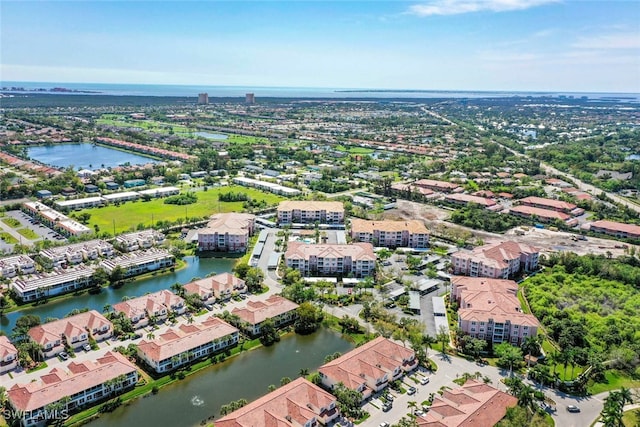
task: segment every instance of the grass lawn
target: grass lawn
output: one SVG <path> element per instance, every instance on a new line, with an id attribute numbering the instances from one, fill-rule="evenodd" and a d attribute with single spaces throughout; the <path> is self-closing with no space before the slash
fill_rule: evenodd
<path id="1" fill-rule="evenodd" d="M 348 152 L 351 154 L 371 154 L 375 152 L 375 150 L 370 148 L 362 147 L 348 147 L 348 148 L 342 145 L 338 145 L 334 148 L 339 151 Z"/>
<path id="2" fill-rule="evenodd" d="M 231 134 L 227 134 L 228 138 L 226 142 L 238 144 L 258 144 L 269 143 L 268 139 L 259 137 L 244 135 Z"/>
<path id="3" fill-rule="evenodd" d="M 18 240 L 17 240 L 12 236 L 9 234 L 5 232 L 0 232 L 0 239 L 4 241 L 5 243 L 10 244 L 14 244 L 18 243 Z"/>
<path id="4" fill-rule="evenodd" d="M 1 220 L 12 228 L 17 228 L 21 226 L 21 223 L 17 219 L 8 217 Z"/>
<path id="5" fill-rule="evenodd" d="M 17 232 L 26 238 L 30 240 L 33 240 L 38 238 L 39 236 L 32 230 L 28 228 L 24 228 L 17 230 Z"/>
<path id="6" fill-rule="evenodd" d="M 108 117 L 104 116 L 96 121 L 96 123 L 110 126 L 127 128 L 132 127 L 142 128 L 143 129 L 158 133 L 169 134 L 171 130 L 175 134 L 186 134 L 193 133 L 193 130 L 181 125 L 175 125 L 168 123 L 164 123 L 151 120 L 135 120 L 127 121 L 117 117 L 111 117 L 111 115 Z"/>
<path id="7" fill-rule="evenodd" d="M 588 388 L 588 392 L 594 395 L 597 394 L 608 391 L 620 389 L 621 387 L 632 388 L 636 388 L 640 387 L 640 381 L 634 380 L 620 372 L 615 370 L 610 370 L 605 372 L 605 382 L 599 383 L 589 383 Z"/>
<path id="8" fill-rule="evenodd" d="M 624 412 L 623 417 L 623 425 L 626 427 L 635 427 L 639 425 L 640 425 L 640 409 L 634 409 L 636 410 L 632 410 Z"/>
<path id="9" fill-rule="evenodd" d="M 139 201 L 127 202 L 119 206 L 111 205 L 105 207 L 86 209 L 82 211 L 92 215 L 87 225 L 92 229 L 96 224 L 102 232 L 112 233 L 115 224 L 116 233 L 121 233 L 133 229 L 140 223 L 151 227 L 152 217 L 154 222 L 161 221 L 174 221 L 180 218 L 205 217 L 220 212 L 240 212 L 243 208 L 243 202 L 218 202 L 218 195 L 223 192 L 225 193 L 230 191 L 244 193 L 255 200 L 265 200 L 269 205 L 274 205 L 285 199 L 275 194 L 262 192 L 258 190 L 237 186 L 215 188 L 197 192 L 198 201 L 193 204 L 184 206 L 164 204 L 164 199 L 155 199 L 148 201 Z"/>

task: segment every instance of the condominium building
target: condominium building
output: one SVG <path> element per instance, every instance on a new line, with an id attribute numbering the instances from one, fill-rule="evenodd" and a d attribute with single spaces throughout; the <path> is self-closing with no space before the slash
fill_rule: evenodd
<path id="1" fill-rule="evenodd" d="M 451 255 L 451 262 L 454 270 L 454 274 L 465 275 L 475 277 L 485 277 L 506 279 L 521 271 L 532 271 L 538 269 L 539 249 L 525 244 L 512 241 L 489 244 L 478 247 L 471 251 L 459 251 Z"/>
<path id="2" fill-rule="evenodd" d="M 241 186 L 253 188 L 257 188 L 261 190 L 266 191 L 273 193 L 291 197 L 296 196 L 302 193 L 299 189 L 284 186 L 276 183 L 244 177 L 233 177 L 233 183 Z"/>
<path id="3" fill-rule="evenodd" d="M 81 266 L 76 268 L 44 273 L 38 273 L 15 279 L 10 283 L 10 287 L 23 302 L 35 301 L 42 298 L 71 292 L 91 286 L 94 283 L 92 277 L 95 272 L 95 268 L 91 266 Z"/>
<path id="4" fill-rule="evenodd" d="M 371 243 L 337 244 L 308 244 L 301 242 L 289 242 L 285 256 L 285 262 L 286 266 L 300 271 L 303 276 L 313 276 L 317 275 L 330 276 L 343 276 L 352 275 L 359 278 L 371 276 L 375 270 L 376 256 Z"/>
<path id="5" fill-rule="evenodd" d="M 63 351 L 66 345 L 75 350 L 88 343 L 90 337 L 98 341 L 104 340 L 112 336 L 113 331 L 113 327 L 110 321 L 101 314 L 95 310 L 90 310 L 76 315 L 57 320 L 33 327 L 28 332 L 30 339 L 43 347 L 43 353 L 46 358 L 51 357 L 56 355 Z"/>
<path id="6" fill-rule="evenodd" d="M 130 252 L 142 249 L 149 249 L 162 243 L 165 238 L 164 234 L 152 229 L 140 231 L 120 235 L 116 237 L 114 245 L 120 250 L 124 252 Z"/>
<path id="7" fill-rule="evenodd" d="M 215 422 L 216 427 L 245 427 L 268 426 L 291 427 L 303 426 L 308 427 L 315 427 L 319 425 L 330 425 L 340 414 L 335 397 L 304 378 L 297 378 L 289 383 L 221 418 Z"/>
<path id="8" fill-rule="evenodd" d="M 494 199 L 473 195 L 467 194 L 457 193 L 455 194 L 450 194 L 445 196 L 444 200 L 450 203 L 461 205 L 475 204 L 483 207 L 489 209 L 494 210 L 499 207 Z"/>
<path id="9" fill-rule="evenodd" d="M 174 256 L 164 249 L 153 248 L 145 251 L 138 251 L 129 253 L 103 261 L 100 265 L 106 272 L 110 274 L 118 267 L 122 269 L 124 277 L 129 277 L 164 268 L 170 267 L 175 264 L 175 260 Z"/>
<path id="10" fill-rule="evenodd" d="M 0 259 L 0 278 L 10 278 L 20 274 L 31 274 L 36 272 L 36 266 L 34 260 L 25 255 L 16 255 Z"/>
<path id="11" fill-rule="evenodd" d="M 40 202 L 27 202 L 22 205 L 22 210 L 26 213 L 62 234 L 66 236 L 78 236 L 92 233 L 92 230 L 76 221 Z"/>
<path id="12" fill-rule="evenodd" d="M 628 224 L 605 220 L 601 220 L 590 223 L 589 230 L 593 232 L 602 233 L 620 238 L 632 238 L 636 239 L 640 238 L 640 226 L 631 224 Z"/>
<path id="13" fill-rule="evenodd" d="M 331 390 L 340 382 L 347 388 L 361 392 L 364 400 L 381 391 L 391 382 L 401 378 L 406 373 L 416 368 L 418 364 L 414 351 L 383 337 L 379 337 L 319 367 L 319 375 L 324 387 Z"/>
<path id="14" fill-rule="evenodd" d="M 60 210 L 64 211 L 89 208 L 94 207 L 102 206 L 105 204 L 105 200 L 99 196 L 77 199 L 60 201 L 56 201 L 55 204 Z"/>
<path id="15" fill-rule="evenodd" d="M 496 425 L 506 414 L 508 408 L 516 406 L 518 399 L 485 383 L 470 379 L 461 387 L 454 389 L 445 388 L 442 393 L 436 394 L 428 412 L 416 418 L 417 426 L 422 427 L 490 427 Z"/>
<path id="16" fill-rule="evenodd" d="M 324 201 L 281 201 L 277 209 L 277 220 L 279 224 L 304 223 L 337 224 L 344 224 L 344 206 L 342 202 Z"/>
<path id="17" fill-rule="evenodd" d="M 74 244 L 46 249 L 41 250 L 39 254 L 44 265 L 50 268 L 56 268 L 68 265 L 78 264 L 87 261 L 98 259 L 99 257 L 108 258 L 115 255 L 115 250 L 111 244 L 103 240 L 89 240 L 91 241 L 82 242 Z"/>
<path id="18" fill-rule="evenodd" d="M 225 213 L 212 216 L 206 228 L 198 229 L 198 247 L 200 251 L 242 252 L 246 251 L 250 235 L 253 235 L 255 222 L 255 216 L 250 214 L 238 213 Z"/>
<path id="19" fill-rule="evenodd" d="M 136 366 L 125 357 L 117 352 L 109 352 L 95 361 L 71 362 L 65 367 L 56 367 L 40 377 L 24 384 L 17 384 L 7 390 L 8 404 L 19 417 L 19 425 L 26 427 L 43 426 L 70 413 L 81 409 L 103 399 L 118 395 L 135 386 L 138 380 L 138 372 Z M 60 403 L 62 408 L 57 411 L 50 409 L 55 403 Z"/>
<path id="20" fill-rule="evenodd" d="M 237 344 L 239 333 L 237 329 L 217 317 L 210 317 L 199 324 L 182 324 L 176 328 L 171 328 L 156 338 L 150 341 L 142 340 L 138 345 L 136 354 L 158 373 L 170 371 L 187 364 L 197 359 L 208 356 Z"/>
<path id="21" fill-rule="evenodd" d="M 427 179 L 421 179 L 413 183 L 413 186 L 415 186 L 429 189 L 430 190 L 448 193 L 454 192 L 457 193 L 465 190 L 457 184 L 449 182 Z"/>
<path id="22" fill-rule="evenodd" d="M 351 219 L 351 236 L 353 241 L 371 243 L 375 246 L 382 246 L 390 248 L 402 247 L 421 248 L 427 248 L 429 240 L 429 231 L 422 222 L 417 220 L 399 221 L 372 221 L 357 219 Z"/>
<path id="23" fill-rule="evenodd" d="M 18 364 L 18 351 L 14 345 L 11 342 L 7 336 L 0 335 L 0 374 L 10 371 L 16 368 Z"/>
<path id="24" fill-rule="evenodd" d="M 155 319 L 159 321 L 166 319 L 171 312 L 178 315 L 183 314 L 186 310 L 186 304 L 183 298 L 166 289 L 157 292 L 148 294 L 117 303 L 112 306 L 113 310 L 117 312 L 122 313 L 130 320 L 134 328 L 146 327 L 149 323 L 150 319 Z"/>
<path id="25" fill-rule="evenodd" d="M 552 210 L 569 214 L 573 216 L 578 216 L 584 213 L 583 209 L 577 207 L 575 204 L 559 200 L 550 199 L 532 196 L 521 199 L 518 201 L 520 205 L 529 206 L 544 209 Z"/>
<path id="26" fill-rule="evenodd" d="M 280 327 L 292 322 L 297 318 L 297 312 L 298 304 L 278 295 L 273 295 L 263 301 L 248 301 L 245 307 L 241 308 L 234 308 L 231 313 L 239 316 L 244 323 L 245 330 L 249 335 L 254 336 L 259 335 L 261 331 L 261 327 L 265 320 L 271 319 L 276 327 Z"/>
<path id="27" fill-rule="evenodd" d="M 565 213 L 560 211 L 546 209 L 529 206 L 521 205 L 519 206 L 513 206 L 509 209 L 509 213 L 513 215 L 525 218 L 535 219 L 536 221 L 543 222 L 562 221 L 569 225 L 577 224 L 576 219 Z"/>
<path id="28" fill-rule="evenodd" d="M 475 338 L 482 339 L 495 343 L 507 342 L 519 346 L 527 337 L 536 336 L 540 324 L 534 315 L 523 313 L 517 295 L 518 285 L 510 280 L 456 276 L 451 279 L 452 286 L 451 300 L 458 303 L 458 325 L 461 331 Z"/>
<path id="29" fill-rule="evenodd" d="M 243 294 L 248 291 L 245 281 L 229 273 L 222 273 L 214 276 L 194 281 L 182 286 L 187 294 L 197 294 L 204 303 L 213 303 L 217 301 L 222 301 L 230 299 L 232 295 Z"/>

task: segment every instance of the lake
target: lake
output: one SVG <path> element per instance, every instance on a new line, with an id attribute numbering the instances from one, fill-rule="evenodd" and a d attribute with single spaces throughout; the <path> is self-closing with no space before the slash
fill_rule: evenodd
<path id="1" fill-rule="evenodd" d="M 304 336 L 296 334 L 290 334 L 271 347 L 261 347 L 241 354 L 161 389 L 158 394 L 139 399 L 127 406 L 121 407 L 90 423 L 90 427 L 132 426 L 141 427 L 171 426 L 175 427 L 200 425 L 200 421 L 211 416 L 220 417 L 219 411 L 221 406 L 240 399 L 245 399 L 250 402 L 267 393 L 269 385 L 279 386 L 282 377 L 298 378 L 300 369 L 305 368 L 312 372 L 324 363 L 325 356 L 336 352 L 345 353 L 354 348 L 353 344 L 345 340 L 338 334 L 326 328 L 322 328 L 313 334 Z"/>
<path id="2" fill-rule="evenodd" d="M 223 134 L 200 131 L 201 132 L 195 132 L 194 135 L 205 138 L 209 139 L 220 140 L 224 140 L 228 139 L 228 135 Z"/>
<path id="3" fill-rule="evenodd" d="M 216 273 L 231 272 L 237 259 L 231 258 L 201 258 L 193 256 L 183 258 L 187 263 L 187 267 L 176 272 L 164 274 L 129 283 L 117 288 L 111 287 L 103 288 L 100 294 L 90 294 L 86 292 L 81 295 L 68 298 L 15 312 L 8 313 L 0 319 L 0 329 L 9 336 L 15 325 L 15 321 L 21 316 L 29 314 L 40 316 L 43 322 L 48 317 L 62 318 L 74 309 L 88 308 L 102 312 L 105 305 L 120 302 L 124 296 L 135 297 L 143 295 L 149 292 L 154 292 L 164 289 L 169 289 L 171 285 L 177 282 L 184 284 L 189 282 L 196 277 L 203 278 L 209 274 Z"/>
<path id="4" fill-rule="evenodd" d="M 42 146 L 33 146 L 27 147 L 27 154 L 32 159 L 51 166 L 65 168 L 72 166 L 76 169 L 89 169 L 94 170 L 102 168 L 115 167 L 123 165 L 127 163 L 133 165 L 139 165 L 158 162 L 155 159 L 142 155 L 87 143 L 78 143 L 76 144 L 61 144 Z"/>

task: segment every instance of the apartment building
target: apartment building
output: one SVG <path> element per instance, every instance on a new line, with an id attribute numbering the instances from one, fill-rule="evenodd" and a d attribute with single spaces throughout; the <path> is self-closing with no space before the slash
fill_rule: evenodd
<path id="1" fill-rule="evenodd" d="M 342 202 L 322 201 L 281 201 L 277 209 L 277 224 L 306 223 L 333 224 L 344 224 L 344 206 Z"/>
<path id="2" fill-rule="evenodd" d="M 521 271 L 532 271 L 538 269 L 539 249 L 525 244 L 512 241 L 489 244 L 478 247 L 471 251 L 459 251 L 451 255 L 451 262 L 454 270 L 454 274 L 476 277 L 486 277 L 507 279 Z"/>
<path id="3" fill-rule="evenodd" d="M 78 210 L 87 208 L 103 206 L 105 204 L 105 200 L 99 196 L 92 197 L 70 200 L 56 201 L 55 204 L 59 209 L 63 211 L 74 210 Z"/>
<path id="4" fill-rule="evenodd" d="M 53 268 L 63 267 L 67 265 L 72 265 L 84 262 L 98 259 L 100 257 L 109 258 L 115 255 L 115 250 L 111 244 L 103 240 L 96 239 L 84 242 L 41 250 L 39 254 L 43 263 L 46 267 Z"/>
<path id="5" fill-rule="evenodd" d="M 212 316 L 198 324 L 182 324 L 178 327 L 169 329 L 158 337 L 149 341 L 143 340 L 137 345 L 137 355 L 158 373 L 167 372 L 190 363 L 195 360 L 218 352 L 237 344 L 239 334 L 238 329 L 218 318 Z"/>
<path id="6" fill-rule="evenodd" d="M 358 278 L 369 277 L 375 272 L 376 256 L 371 243 L 337 244 L 308 244 L 301 242 L 289 242 L 285 256 L 285 262 L 286 266 L 300 271 L 303 276 L 343 276 L 352 275 Z"/>
<path id="7" fill-rule="evenodd" d="M 9 285 L 14 291 L 17 297 L 24 302 L 35 301 L 39 299 L 71 292 L 91 286 L 94 283 L 92 277 L 95 272 L 95 268 L 91 266 L 81 266 L 76 268 L 50 272 L 33 274 L 22 278 L 15 278 Z"/>
<path id="8" fill-rule="evenodd" d="M 18 351 L 14 345 L 11 342 L 8 337 L 4 336 L 0 336 L 0 375 L 4 373 L 12 370 L 16 368 L 18 364 Z"/>
<path id="9" fill-rule="evenodd" d="M 31 274 L 36 272 L 36 266 L 34 260 L 25 255 L 16 255 L 14 256 L 7 257 L 0 259 L 0 278 L 12 278 L 19 274 L 23 275 L 26 274 Z"/>
<path id="10" fill-rule="evenodd" d="M 89 343 L 90 337 L 97 341 L 101 341 L 111 337 L 113 332 L 113 327 L 110 321 L 101 314 L 95 310 L 90 310 L 82 313 L 33 327 L 28 332 L 30 339 L 43 347 L 43 355 L 48 358 L 54 356 L 65 350 L 65 345 L 75 350 Z"/>
<path id="11" fill-rule="evenodd" d="M 198 229 L 198 247 L 200 251 L 242 252 L 246 251 L 249 239 L 254 234 L 255 216 L 250 214 L 238 213 L 225 213 L 212 216 L 206 228 Z"/>
<path id="12" fill-rule="evenodd" d="M 619 238 L 625 238 L 640 239 L 640 226 L 631 224 L 628 224 L 605 220 L 601 220 L 590 223 L 589 230 L 593 232 L 602 233 Z"/>
<path id="13" fill-rule="evenodd" d="M 418 364 L 414 351 L 383 337 L 379 337 L 319 367 L 319 374 L 324 387 L 331 390 L 340 382 L 347 388 L 361 392 L 365 401 L 374 394 L 381 391 L 391 382 L 401 378 L 406 373 L 416 368 Z"/>
<path id="14" fill-rule="evenodd" d="M 454 389 L 445 388 L 441 394 L 436 394 L 428 412 L 416 418 L 417 426 L 422 427 L 468 427 L 472 426 L 479 427 L 490 427 L 495 425 L 506 415 L 507 409 L 517 405 L 517 398 L 501 391 L 485 383 L 470 379 L 461 387 Z"/>
<path id="15" fill-rule="evenodd" d="M 27 202 L 22 205 L 22 211 L 33 217 L 62 234 L 66 236 L 78 236 L 92 233 L 92 230 L 80 223 L 69 218 L 65 215 L 40 202 Z"/>
<path id="16" fill-rule="evenodd" d="M 50 405 L 60 402 L 66 413 L 72 413 L 103 399 L 118 395 L 135 386 L 138 380 L 138 371 L 134 364 L 122 355 L 116 352 L 108 352 L 101 357 L 94 361 L 70 362 L 66 368 L 57 367 L 42 375 L 36 380 L 23 384 L 17 384 L 7 390 L 7 400 L 9 405 L 16 413 L 20 414 L 19 425 L 24 427 L 43 426 L 60 417 L 60 413 L 56 414 L 49 410 Z"/>
<path id="17" fill-rule="evenodd" d="M 140 231 L 120 235 L 116 237 L 114 245 L 121 251 L 126 252 L 132 252 L 138 250 L 149 249 L 162 243 L 165 238 L 164 234 L 152 229 Z"/>
<path id="18" fill-rule="evenodd" d="M 413 186 L 424 188 L 434 191 L 442 192 L 447 193 L 459 193 L 465 190 L 457 184 L 449 182 L 427 179 L 421 179 L 414 182 Z"/>
<path id="19" fill-rule="evenodd" d="M 564 222 L 568 225 L 573 225 L 577 224 L 577 220 L 564 212 L 534 207 L 522 205 L 518 206 L 512 206 L 509 210 L 510 214 L 521 217 L 535 220 L 541 222 L 545 222 L 560 221 Z"/>
<path id="20" fill-rule="evenodd" d="M 510 280 L 456 276 L 451 279 L 452 288 L 451 299 L 458 303 L 458 325 L 461 331 L 475 338 L 482 339 L 496 343 L 507 342 L 519 346 L 527 337 L 536 336 L 540 324 L 536 317 L 530 314 L 525 314 L 522 310 L 517 295 L 518 287 L 516 283 Z"/>
<path id="21" fill-rule="evenodd" d="M 304 378 L 297 378 L 289 383 L 225 416 L 215 422 L 216 427 L 292 426 L 316 427 L 320 425 L 331 425 L 331 422 L 340 416 L 336 398 L 332 395 Z"/>
<path id="22" fill-rule="evenodd" d="M 427 248 L 429 240 L 429 231 L 422 222 L 417 220 L 399 221 L 371 221 L 353 218 L 351 221 L 351 238 L 356 242 L 364 242 L 373 244 L 375 246 L 381 246 L 389 248 L 403 247 L 418 248 Z"/>
<path id="23" fill-rule="evenodd" d="M 245 281 L 229 273 L 222 273 L 217 275 L 193 281 L 184 285 L 183 288 L 187 294 L 197 294 L 203 302 L 209 304 L 230 299 L 233 295 L 244 294 L 248 291 Z"/>
<path id="24" fill-rule="evenodd" d="M 577 207 L 575 204 L 559 200 L 550 199 L 532 196 L 518 200 L 520 205 L 533 207 L 561 212 L 574 216 L 578 216 L 584 213 L 583 209 Z"/>
<path id="25" fill-rule="evenodd" d="M 265 320 L 271 319 L 277 328 L 288 324 L 294 321 L 297 317 L 297 312 L 298 304 L 278 295 L 273 295 L 263 301 L 248 301 L 245 307 L 241 308 L 234 308 L 231 313 L 239 316 L 245 325 L 245 332 L 252 336 L 256 336 L 260 334 L 262 325 Z"/>
<path id="26" fill-rule="evenodd" d="M 494 199 L 479 196 L 475 195 L 457 193 L 455 194 L 450 194 L 445 196 L 444 199 L 447 202 L 459 205 L 475 204 L 491 210 L 495 210 L 500 207 Z"/>
<path id="27" fill-rule="evenodd" d="M 112 306 L 113 310 L 117 312 L 122 313 L 131 321 L 134 328 L 139 328 L 149 325 L 150 318 L 159 321 L 166 319 L 171 311 L 177 315 L 183 314 L 187 308 L 184 299 L 168 290 L 165 289 L 157 292 L 130 299 L 117 303 Z"/>
<path id="28" fill-rule="evenodd" d="M 125 277 L 129 277 L 164 268 L 170 267 L 175 264 L 175 258 L 167 251 L 163 249 L 153 248 L 145 251 L 139 251 L 128 253 L 103 261 L 100 265 L 107 273 L 111 274 L 117 267 L 121 268 Z"/>

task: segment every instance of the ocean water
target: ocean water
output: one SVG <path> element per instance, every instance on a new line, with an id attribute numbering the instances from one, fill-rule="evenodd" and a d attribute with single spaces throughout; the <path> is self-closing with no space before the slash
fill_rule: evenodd
<path id="1" fill-rule="evenodd" d="M 326 88 L 300 87 L 225 86 L 195 85 L 116 84 L 92 83 L 29 82 L 9 81 L 0 81 L 0 87 L 21 87 L 28 91 L 43 89 L 47 90 L 58 87 L 79 91 L 88 91 L 108 95 L 194 97 L 199 93 L 206 92 L 211 97 L 244 97 L 246 93 L 255 93 L 256 97 L 309 98 L 340 98 L 344 99 L 355 98 L 479 98 L 525 96 L 539 97 L 544 96 L 561 96 L 579 98 L 620 100 L 630 102 L 640 102 L 640 93 L 583 93 L 561 92 L 529 92 L 507 91 L 470 91 L 422 90 L 410 89 L 404 90 L 382 89 Z"/>

